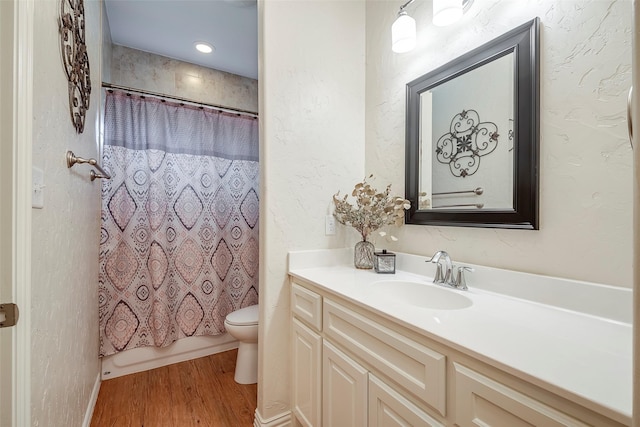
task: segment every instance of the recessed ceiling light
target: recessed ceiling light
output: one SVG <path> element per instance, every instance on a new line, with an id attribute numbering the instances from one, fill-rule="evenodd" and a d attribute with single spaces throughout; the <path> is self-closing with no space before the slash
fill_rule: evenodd
<path id="1" fill-rule="evenodd" d="M 195 43 L 195 47 L 199 52 L 206 53 L 210 53 L 214 50 L 213 46 L 207 43 L 203 42 L 197 42 Z"/>

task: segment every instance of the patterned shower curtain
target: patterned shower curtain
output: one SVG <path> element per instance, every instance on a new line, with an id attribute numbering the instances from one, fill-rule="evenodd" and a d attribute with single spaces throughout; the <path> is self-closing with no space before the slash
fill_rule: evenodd
<path id="1" fill-rule="evenodd" d="M 258 302 L 258 123 L 254 118 L 113 91 L 108 93 L 106 99 L 103 163 L 113 179 L 102 181 L 102 219 L 100 249 L 99 290 L 100 356 L 106 356 L 127 349 L 145 346 L 164 347 L 181 338 L 198 335 L 217 335 L 225 332 L 223 321 L 229 312 Z"/>

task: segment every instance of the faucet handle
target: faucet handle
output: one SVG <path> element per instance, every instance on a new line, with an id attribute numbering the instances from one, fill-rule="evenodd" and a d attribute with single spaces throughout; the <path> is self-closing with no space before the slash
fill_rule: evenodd
<path id="1" fill-rule="evenodd" d="M 438 263 L 436 265 L 436 272 L 434 276 L 433 283 L 444 283 L 445 279 L 445 278 L 442 271 L 442 265 Z"/>
<path id="2" fill-rule="evenodd" d="M 463 290 L 467 290 L 468 288 L 467 286 L 464 271 L 475 272 L 474 268 L 467 266 L 459 266 L 457 269 L 456 280 L 455 278 L 454 284 L 458 289 Z"/>
<path id="3" fill-rule="evenodd" d="M 433 283 L 440 284 L 445 283 L 446 278 L 444 273 L 443 272 L 442 266 L 439 262 L 439 259 L 442 254 L 441 252 L 437 252 L 434 256 L 429 259 L 428 259 L 424 262 L 429 262 L 435 264 L 436 268 L 436 272 L 434 276 Z M 446 273 L 449 274 L 449 272 Z"/>

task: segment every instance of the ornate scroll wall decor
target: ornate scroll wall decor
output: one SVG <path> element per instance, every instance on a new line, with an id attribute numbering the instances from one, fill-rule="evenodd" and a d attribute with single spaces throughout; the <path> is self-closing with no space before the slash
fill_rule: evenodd
<path id="1" fill-rule="evenodd" d="M 440 137 L 436 144 L 436 156 L 439 163 L 449 164 L 451 173 L 457 177 L 464 177 L 472 175 L 478 170 L 481 157 L 489 154 L 496 149 L 499 135 L 496 124 L 489 122 L 480 122 L 478 113 L 474 110 L 465 110 L 455 115 L 450 126 L 450 132 Z"/>
<path id="2" fill-rule="evenodd" d="M 61 0 L 61 8 L 59 22 L 59 27 L 62 57 L 68 81 L 70 114 L 72 122 L 77 132 L 82 133 L 84 129 L 86 113 L 89 108 L 91 87 L 89 60 L 85 40 L 85 21 L 83 0 Z"/>

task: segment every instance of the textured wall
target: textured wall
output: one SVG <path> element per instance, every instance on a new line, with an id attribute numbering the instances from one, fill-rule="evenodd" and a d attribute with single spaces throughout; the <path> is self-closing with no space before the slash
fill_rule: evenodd
<path id="1" fill-rule="evenodd" d="M 364 175 L 364 80 L 365 64 L 364 1 L 297 0 L 293 1 L 259 1 L 261 70 L 260 75 L 261 148 L 260 295 L 261 312 L 259 345 L 260 352 L 258 392 L 258 411 L 265 420 L 289 410 L 289 288 L 287 278 L 287 252 L 293 250 L 343 247 L 342 236 L 328 237 L 324 236 L 324 221 L 332 196 L 338 189 L 349 190 Z"/>
<path id="2" fill-rule="evenodd" d="M 96 120 L 99 108 L 101 4 L 95 0 L 85 1 L 87 37 L 93 90 L 89 112 L 84 133 L 77 136 L 69 118 L 67 83 L 61 62 L 57 20 L 60 2 L 53 0 L 40 0 L 35 5 L 33 161 L 34 165 L 43 169 L 45 177 L 44 209 L 33 209 L 32 326 L 32 403 L 32 426 L 81 426 L 93 386 L 99 373 L 98 347 L 97 274 L 100 209 L 100 181 L 91 183 L 88 176 L 90 169 L 87 165 L 79 165 L 67 170 L 65 160 L 66 149 L 71 149 L 81 157 L 96 157 Z"/>
<path id="3" fill-rule="evenodd" d="M 101 7 L 102 14 L 101 19 L 102 26 L 101 33 L 102 37 L 101 50 L 102 48 L 101 57 L 101 65 L 102 81 L 111 82 L 111 70 L 112 64 L 111 64 L 113 52 L 112 53 L 113 47 L 109 22 L 104 1 Z M 104 100 L 102 100 L 102 104 L 104 104 Z"/>
<path id="4" fill-rule="evenodd" d="M 111 63 L 111 83 L 158 93 L 176 96 L 196 101 L 245 110 L 254 112 L 258 112 L 258 81 L 252 79 L 225 72 L 204 67 L 157 55 L 113 44 Z"/>
<path id="5" fill-rule="evenodd" d="M 598 282 L 627 287 L 631 286 L 632 193 L 631 186 L 632 160 L 625 119 L 626 98 L 631 80 L 631 2 L 627 0 L 561 0 L 489 0 L 475 3 L 461 21 L 449 27 L 434 27 L 431 23 L 431 1 L 419 1 L 408 7 L 408 13 L 416 19 L 418 28 L 418 44 L 414 51 L 404 54 L 393 54 L 390 44 L 390 29 L 399 5 L 391 1 L 367 1 L 367 28 L 366 169 L 393 183 L 395 189 L 404 187 L 404 168 L 405 84 L 423 74 L 537 16 L 541 18 L 541 92 L 540 231 L 499 230 L 455 227 L 405 226 L 399 234 L 398 250 L 428 256 L 437 250 L 448 250 L 455 260 L 529 272 Z"/>

